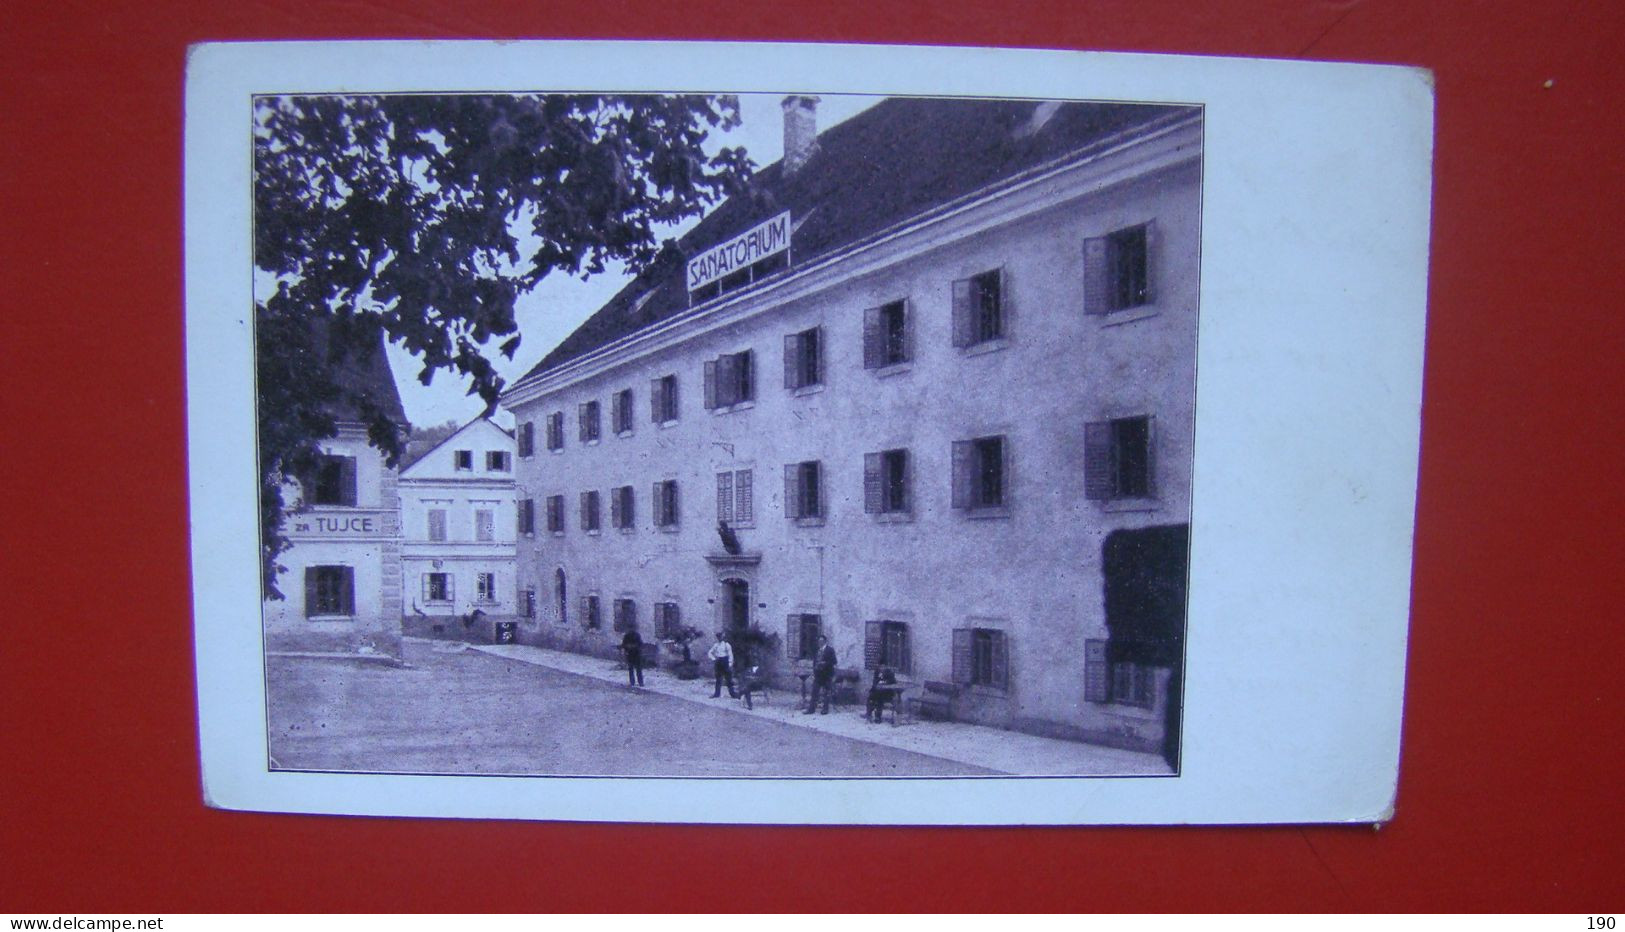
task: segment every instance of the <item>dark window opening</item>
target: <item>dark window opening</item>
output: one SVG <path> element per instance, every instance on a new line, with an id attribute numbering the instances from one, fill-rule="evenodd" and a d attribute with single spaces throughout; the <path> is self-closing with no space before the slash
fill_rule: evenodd
<path id="1" fill-rule="evenodd" d="M 1142 225 L 1111 233 L 1107 238 L 1108 306 L 1110 310 L 1121 310 L 1140 306 L 1148 302 L 1148 270 L 1147 227 Z"/>
<path id="2" fill-rule="evenodd" d="M 355 614 L 353 567 L 339 565 L 308 567 L 306 571 L 306 617 L 324 615 L 351 615 Z"/>
<path id="3" fill-rule="evenodd" d="M 319 458 L 315 471 L 313 486 L 312 504 L 321 505 L 354 506 L 356 502 L 356 461 L 354 457 L 324 455 Z"/>
<path id="4" fill-rule="evenodd" d="M 459 471 L 473 471 L 473 451 L 469 450 L 456 450 L 454 453 L 454 468 Z"/>
<path id="5" fill-rule="evenodd" d="M 881 365 L 890 365 L 906 362 L 908 357 L 905 302 L 898 301 L 884 306 L 880 310 L 881 347 Z"/>
<path id="6" fill-rule="evenodd" d="M 882 469 L 882 489 L 881 512 L 904 512 L 908 510 L 907 463 L 907 450 L 897 449 L 881 453 Z"/>
<path id="7" fill-rule="evenodd" d="M 1093 500 L 1144 498 L 1152 497 L 1155 492 L 1151 418 L 1147 415 L 1086 424 L 1085 444 L 1085 478 L 1086 496 Z"/>
<path id="8" fill-rule="evenodd" d="M 511 469 L 510 455 L 505 451 L 486 451 L 486 471 L 507 472 Z"/>

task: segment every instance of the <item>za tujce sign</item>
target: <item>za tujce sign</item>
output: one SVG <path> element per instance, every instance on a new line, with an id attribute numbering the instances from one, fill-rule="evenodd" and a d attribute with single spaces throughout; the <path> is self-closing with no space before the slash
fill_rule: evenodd
<path id="1" fill-rule="evenodd" d="M 760 260 L 786 250 L 790 246 L 791 230 L 790 212 L 786 211 L 731 239 L 709 249 L 690 260 L 687 265 L 688 290 L 692 291 L 718 280 L 734 272 L 745 269 Z"/>
<path id="2" fill-rule="evenodd" d="M 294 516 L 291 521 L 290 536 L 313 538 L 369 537 L 383 533 L 384 529 L 381 515 L 377 514 L 304 514 Z"/>

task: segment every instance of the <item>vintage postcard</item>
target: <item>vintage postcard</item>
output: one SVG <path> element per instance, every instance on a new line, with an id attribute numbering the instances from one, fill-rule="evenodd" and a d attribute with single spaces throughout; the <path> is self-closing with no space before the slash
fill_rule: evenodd
<path id="1" fill-rule="evenodd" d="M 205 796 L 215 806 L 273 811 L 619 821 L 998 824 L 1380 821 L 1393 816 L 1397 780 L 1425 309 L 1433 97 L 1427 73 L 1398 67 L 979 49 L 680 43 L 222 43 L 193 49 L 187 88 L 187 336 L 199 705 Z"/>

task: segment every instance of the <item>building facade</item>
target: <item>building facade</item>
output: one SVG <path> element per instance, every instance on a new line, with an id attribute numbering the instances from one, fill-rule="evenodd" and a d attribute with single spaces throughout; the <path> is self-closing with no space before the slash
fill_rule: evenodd
<path id="1" fill-rule="evenodd" d="M 1176 754 L 1193 422 L 1202 121 L 1196 108 L 1017 101 L 888 100 L 819 136 L 811 128 L 816 99 L 786 98 L 786 159 L 756 175 L 755 190 L 722 206 L 505 394 L 522 436 L 517 482 L 535 502 L 537 531 L 518 545 L 520 585 L 538 592 L 538 612 L 520 630 L 524 641 L 607 655 L 628 623 L 658 637 L 689 624 L 752 644 L 752 661 L 788 674 L 809 659 L 823 635 L 855 676 L 884 663 L 945 700 L 954 719 Z M 765 254 L 773 223 L 789 231 L 787 250 Z"/>
<path id="2" fill-rule="evenodd" d="M 313 477 L 289 484 L 285 498 L 289 506 L 283 529 L 292 546 L 277 559 L 286 570 L 278 579 L 284 599 L 263 602 L 266 650 L 371 655 L 401 657 L 401 539 L 396 470 L 388 466 L 380 451 L 370 446 L 365 429 L 357 422 L 341 421 L 336 435 L 322 444 L 323 458 Z"/>
<path id="3" fill-rule="evenodd" d="M 474 634 L 492 636 L 491 624 L 512 619 L 522 606 L 515 573 L 515 545 L 519 515 L 515 507 L 514 437 L 487 418 L 476 418 L 402 469 L 399 480 L 402 536 L 400 589 L 406 606 L 402 624 L 408 635 Z"/>

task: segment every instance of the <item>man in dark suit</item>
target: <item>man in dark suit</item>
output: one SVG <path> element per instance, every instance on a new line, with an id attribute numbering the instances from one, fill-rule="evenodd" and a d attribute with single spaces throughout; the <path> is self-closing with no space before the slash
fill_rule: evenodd
<path id="1" fill-rule="evenodd" d="M 643 641 L 635 626 L 630 628 L 623 637 L 621 644 L 621 648 L 626 658 L 629 686 L 639 687 L 643 686 Z"/>
<path id="2" fill-rule="evenodd" d="M 820 635 L 818 639 L 819 647 L 815 655 L 813 670 L 813 686 L 808 706 L 803 710 L 803 714 L 812 714 L 817 706 L 820 714 L 828 714 L 837 661 L 836 651 L 828 642 L 827 637 Z"/>

